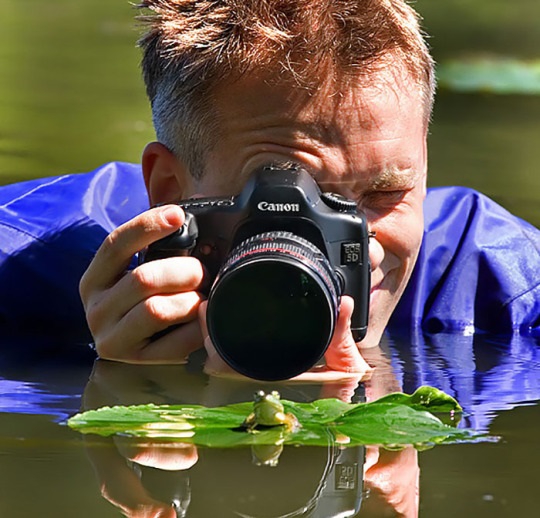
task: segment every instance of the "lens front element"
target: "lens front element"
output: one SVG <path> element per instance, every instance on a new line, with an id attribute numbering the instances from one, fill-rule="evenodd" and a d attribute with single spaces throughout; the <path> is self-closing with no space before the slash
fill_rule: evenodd
<path id="1" fill-rule="evenodd" d="M 322 357 L 330 342 L 337 317 L 339 302 L 339 282 L 328 261 L 321 251 L 308 241 L 289 232 L 267 232 L 250 238 L 240 244 L 231 254 L 219 273 L 209 296 L 207 318 L 210 337 L 219 354 L 235 370 L 247 376 L 262 380 L 277 380 L 291 378 L 309 369 Z"/>

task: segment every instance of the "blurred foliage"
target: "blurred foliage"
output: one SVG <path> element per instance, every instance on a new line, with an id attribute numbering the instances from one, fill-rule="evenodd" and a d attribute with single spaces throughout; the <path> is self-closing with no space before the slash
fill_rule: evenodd
<path id="1" fill-rule="evenodd" d="M 138 35 L 133 19 L 135 12 L 128 1 L 111 0 L 0 0 L 3 9 L 0 18 L 0 178 L 3 183 L 20 179 L 89 170 L 107 161 L 114 160 L 138 161 L 143 146 L 153 135 L 149 109 L 138 67 L 139 53 L 135 45 Z"/>
<path id="2" fill-rule="evenodd" d="M 503 0 L 447 0 L 440 2 L 429 0 L 417 0 L 413 5 L 421 13 L 426 32 L 430 35 L 429 42 L 434 56 L 438 63 L 437 70 L 438 84 L 440 88 L 464 92 L 474 92 L 500 94 L 540 94 L 540 63 L 539 59 L 540 39 L 540 3 L 536 0 L 518 0 L 514 3 Z"/>
<path id="3" fill-rule="evenodd" d="M 507 57 L 526 59 L 538 59 L 540 46 L 540 2 L 536 0 L 418 0 L 410 2 L 420 13 L 424 19 L 423 25 L 430 36 L 430 44 L 436 60 L 442 62 L 449 59 L 464 58 L 474 55 L 487 53 Z"/>

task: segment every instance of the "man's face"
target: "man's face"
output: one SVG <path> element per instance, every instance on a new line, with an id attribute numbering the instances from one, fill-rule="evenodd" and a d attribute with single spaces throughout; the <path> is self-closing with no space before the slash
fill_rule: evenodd
<path id="1" fill-rule="evenodd" d="M 422 204 L 425 194 L 427 160 L 425 111 L 418 90 L 405 79 L 386 73 L 378 78 L 376 85 L 370 87 L 358 86 L 350 89 L 339 99 L 321 92 L 312 98 L 300 89 L 271 85 L 259 79 L 245 78 L 231 85 L 220 87 L 215 96 L 221 138 L 208 159 L 205 175 L 200 181 L 188 183 L 184 197 L 200 194 L 208 196 L 236 194 L 241 190 L 249 175 L 258 166 L 276 160 L 290 160 L 303 164 L 314 176 L 322 190 L 336 192 L 355 200 L 367 216 L 370 230 L 376 232 L 376 237 L 370 239 L 371 283 L 370 317 L 367 336 L 360 345 L 364 347 L 377 345 L 412 272 L 423 234 Z"/>

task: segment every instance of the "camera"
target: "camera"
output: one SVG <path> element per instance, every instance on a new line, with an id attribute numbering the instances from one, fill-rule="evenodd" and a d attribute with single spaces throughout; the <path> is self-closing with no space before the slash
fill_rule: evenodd
<path id="1" fill-rule="evenodd" d="M 368 249 L 369 234 L 365 215 L 357 209 L 356 202 L 335 193 L 323 192 L 309 173 L 299 165 L 265 165 L 254 171 L 241 193 L 236 196 L 189 199 L 178 202 L 187 215 L 182 229 L 154 243 L 140 253 L 139 261 L 144 262 L 173 256 L 192 255 L 201 261 L 213 281 L 208 295 L 207 322 L 210 337 L 219 355 L 236 371 L 254 379 L 272 381 L 291 378 L 313 367 L 323 356 L 331 340 L 338 315 L 341 295 L 351 295 L 356 303 L 350 324 L 354 339 L 360 341 L 367 331 L 370 284 L 370 269 Z"/>

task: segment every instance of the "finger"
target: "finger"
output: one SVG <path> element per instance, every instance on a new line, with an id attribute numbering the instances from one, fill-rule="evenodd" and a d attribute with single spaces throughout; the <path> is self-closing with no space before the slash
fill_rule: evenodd
<path id="1" fill-rule="evenodd" d="M 325 358 L 328 369 L 342 372 L 363 373 L 371 369 L 360 353 L 351 333 L 350 326 L 350 322 L 354 307 L 354 300 L 348 296 L 342 296 L 340 310 L 333 337 L 329 346 L 325 354 Z"/>
<path id="2" fill-rule="evenodd" d="M 198 458 L 197 448 L 193 444 L 178 442 L 161 442 L 151 439 L 144 441 L 138 438 L 115 436 L 114 441 L 119 452 L 126 458 L 140 465 L 151 467 L 166 471 L 176 471 L 189 469 L 197 462 Z"/>
<path id="3" fill-rule="evenodd" d="M 200 261 L 192 257 L 170 257 L 170 258 L 158 260 L 143 264 L 123 276 L 114 287 L 105 292 L 98 303 L 87 309 L 87 319 L 91 329 L 104 328 L 114 325 L 138 304 L 153 296 L 195 291 L 202 286 L 204 275 L 204 269 Z"/>
<path id="4" fill-rule="evenodd" d="M 99 292 L 112 286 L 124 272 L 128 266 L 134 254 L 154 242 L 170 234 L 182 226 L 184 219 L 184 214 L 181 208 L 175 205 L 167 205 L 167 206 L 151 209 L 141 214 L 114 230 L 102 243 L 89 267 L 81 279 L 80 286 L 81 297 L 85 305 L 95 292 Z"/>
<path id="5" fill-rule="evenodd" d="M 138 355 L 138 359 L 140 363 L 151 364 L 160 364 L 167 363 L 172 364 L 185 363 L 191 353 L 203 347 L 203 338 L 198 320 L 195 320 L 178 327 L 156 340 L 151 342 L 140 351 Z"/>
<path id="6" fill-rule="evenodd" d="M 114 326 L 109 334 L 96 338 L 96 349 L 101 358 L 134 362 L 145 361 L 174 360 L 179 361 L 185 359 L 196 343 L 197 347 L 202 345 L 202 339 L 197 317 L 197 308 L 205 296 L 197 292 L 186 292 L 177 294 L 150 297 L 139 304 Z M 162 332 L 175 325 L 180 325 L 179 328 L 157 339 L 153 339 L 157 333 Z M 174 333 L 177 338 L 183 338 L 187 341 L 180 347 L 177 341 L 169 336 Z M 193 324 L 193 328 L 186 328 L 189 324 Z"/>

